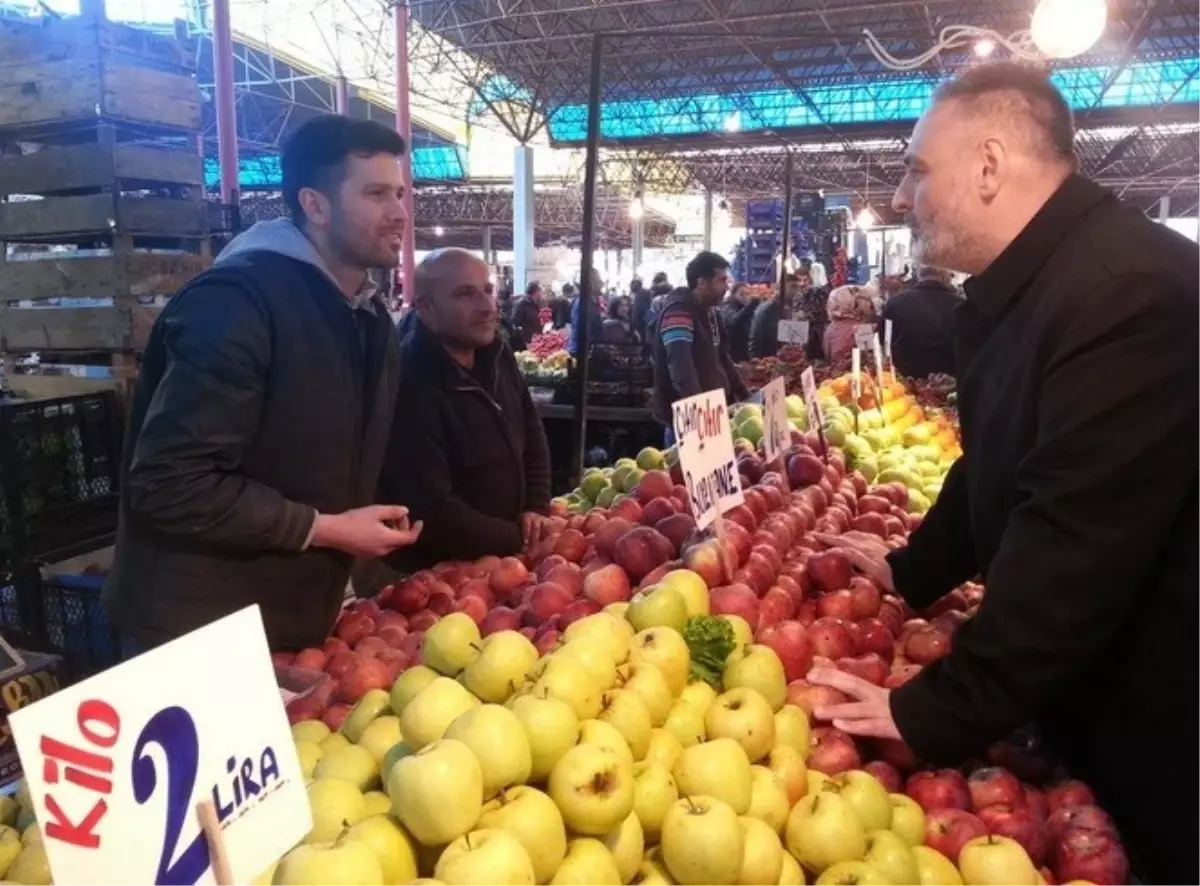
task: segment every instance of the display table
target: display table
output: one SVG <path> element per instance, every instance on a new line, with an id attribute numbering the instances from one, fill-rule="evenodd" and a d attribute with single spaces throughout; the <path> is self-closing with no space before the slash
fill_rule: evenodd
<path id="1" fill-rule="evenodd" d="M 587 412 L 586 439 L 588 456 L 584 466 L 612 464 L 619 457 L 634 457 L 646 446 L 662 446 L 663 428 L 653 417 L 649 408 L 589 406 Z M 552 489 L 555 494 L 562 494 L 574 487 L 577 481 L 570 476 L 573 450 L 573 423 L 577 408 L 575 404 L 537 404 L 537 410 L 542 419 L 551 452 L 552 472 Z"/>

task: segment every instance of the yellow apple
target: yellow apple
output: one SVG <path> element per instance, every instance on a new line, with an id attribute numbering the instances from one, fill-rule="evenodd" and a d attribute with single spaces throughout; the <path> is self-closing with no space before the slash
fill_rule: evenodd
<path id="1" fill-rule="evenodd" d="M 457 740 L 443 739 L 399 760 L 389 775 L 388 790 L 396 817 L 421 843 L 430 846 L 448 843 L 471 830 L 477 822 L 481 813 L 483 800 L 483 778 L 480 763 L 467 745 Z"/>
<path id="2" fill-rule="evenodd" d="M 358 746 L 365 749 L 381 764 L 388 751 L 398 744 L 403 740 L 399 717 L 391 715 L 385 715 L 376 718 L 364 728 L 357 742 Z"/>
<path id="3" fill-rule="evenodd" d="M 867 833 L 867 851 L 862 861 L 894 883 L 916 884 L 919 877 L 916 861 L 907 842 L 891 830 L 877 830 Z"/>
<path id="4" fill-rule="evenodd" d="M 763 821 L 753 817 L 743 816 L 738 819 L 743 833 L 743 843 L 741 871 L 737 882 L 746 886 L 756 886 L 756 884 L 774 884 L 778 882 L 783 870 L 783 849 L 778 833 Z"/>
<path id="5" fill-rule="evenodd" d="M 366 813 L 368 818 L 377 815 L 383 815 L 390 814 L 392 806 L 390 798 L 386 793 L 380 790 L 373 790 L 363 794 Z"/>
<path id="6" fill-rule="evenodd" d="M 643 827 L 637 815 L 632 811 L 618 826 L 603 837 L 602 841 L 609 850 L 618 868 L 622 883 L 629 883 L 637 873 L 645 848 Z"/>
<path id="7" fill-rule="evenodd" d="M 781 709 L 785 703 L 787 692 L 787 683 L 782 664 L 777 654 L 770 647 L 754 644 L 733 653 L 727 658 L 723 673 L 723 683 L 727 691 L 740 688 L 753 689 L 763 696 L 773 712 Z"/>
<path id="8" fill-rule="evenodd" d="M 394 683 L 390 692 L 390 706 L 394 715 L 401 716 L 404 710 L 412 699 L 437 678 L 439 674 L 430 668 L 420 665 L 409 668 L 400 674 Z"/>
<path id="9" fill-rule="evenodd" d="M 639 696 L 645 705 L 650 718 L 652 727 L 661 727 L 665 721 L 672 704 L 671 687 L 659 669 L 647 663 L 637 664 L 625 663 L 617 671 L 617 686 L 633 692 Z"/>
<path id="10" fill-rule="evenodd" d="M 284 856 L 275 872 L 274 882 L 280 886 L 314 886 L 327 883 L 350 882 L 365 884 L 382 884 L 386 883 L 381 867 L 370 846 L 357 840 L 339 839 L 338 841 L 312 845 L 300 845 Z"/>
<path id="11" fill-rule="evenodd" d="M 643 760 L 648 750 L 652 725 L 648 710 L 638 694 L 626 689 L 613 689 L 603 693 L 601 700 L 601 711 L 596 719 L 610 724 L 619 731 L 627 743 L 634 761 Z"/>
<path id="12" fill-rule="evenodd" d="M 761 694 L 754 690 L 742 688 L 728 691 L 717 697 L 705 712 L 705 732 L 710 741 L 717 738 L 731 738 L 740 743 L 753 764 L 765 756 L 775 744 L 775 727 L 773 711 Z"/>
<path id="13" fill-rule="evenodd" d="M 307 741 L 297 741 L 296 750 L 301 766 L 303 776 L 307 779 L 313 777 L 313 773 L 317 764 L 323 755 L 323 751 L 318 744 Z"/>
<path id="14" fill-rule="evenodd" d="M 600 644 L 587 640 L 574 640 L 563 644 L 554 652 L 554 656 L 572 658 L 584 667 L 599 692 L 603 692 L 612 688 L 617 681 L 617 666 L 608 651 Z"/>
<path id="15" fill-rule="evenodd" d="M 922 845 L 915 845 L 911 848 L 916 862 L 918 873 L 918 883 L 922 886 L 963 886 L 963 880 L 958 870 L 951 861 L 935 849 Z"/>
<path id="16" fill-rule="evenodd" d="M 13 828 L 5 826 L 0 834 L 0 877 L 3 877 L 23 848 L 18 832 Z"/>
<path id="17" fill-rule="evenodd" d="M 455 680 L 442 676 L 429 683 L 405 708 L 401 716 L 400 726 L 405 742 L 418 751 L 428 745 L 441 739 L 449 725 L 463 713 L 480 705 L 479 700 Z"/>
<path id="18" fill-rule="evenodd" d="M 10 866 L 6 875 L 10 882 L 26 884 L 30 886 L 41 886 L 52 883 L 50 868 L 44 845 L 39 842 L 22 848 Z"/>
<path id="19" fill-rule="evenodd" d="M 606 611 L 579 619 L 567 627 L 562 636 L 563 641 L 570 642 L 581 640 L 602 645 L 608 652 L 613 661 L 619 664 L 625 662 L 635 631 L 623 615 L 617 617 Z"/>
<path id="20" fill-rule="evenodd" d="M 799 864 L 791 854 L 785 850 L 782 856 L 781 876 L 777 882 L 778 886 L 805 886 L 805 878 Z"/>
<path id="21" fill-rule="evenodd" d="M 388 692 L 382 689 L 370 689 L 362 697 L 349 713 L 343 723 L 340 730 L 351 742 L 358 743 L 365 728 L 376 718 L 390 712 L 390 697 Z"/>
<path id="22" fill-rule="evenodd" d="M 616 862 L 608 848 L 599 839 L 584 837 L 573 839 L 568 843 L 566 857 L 550 881 L 551 886 L 572 886 L 572 884 L 618 884 L 623 883 Z"/>
<path id="23" fill-rule="evenodd" d="M 708 707 L 717 696 L 716 690 L 708 683 L 702 680 L 690 682 L 680 693 L 677 701 L 698 708 L 701 713 L 705 713 Z"/>
<path id="24" fill-rule="evenodd" d="M 347 830 L 344 839 L 360 842 L 368 846 L 382 870 L 385 883 L 406 883 L 418 876 L 418 846 L 410 834 L 389 815 L 378 814 L 363 819 Z"/>
<path id="25" fill-rule="evenodd" d="M 634 799 L 632 765 L 610 749 L 585 743 L 569 749 L 553 768 L 548 781 L 548 794 L 558 806 L 568 827 L 580 835 L 603 836 L 620 824 L 632 812 Z"/>
<path id="26" fill-rule="evenodd" d="M 323 721 L 310 719 L 300 721 L 291 726 L 292 739 L 297 743 L 306 741 L 316 744 L 332 733 L 329 728 Z"/>
<path id="27" fill-rule="evenodd" d="M 328 734 L 319 744 L 323 756 L 328 754 L 335 750 L 347 747 L 352 744 L 346 736 L 339 732 Z"/>
<path id="28" fill-rule="evenodd" d="M 719 616 L 730 623 L 734 634 L 734 648 L 731 654 L 736 654 L 753 644 L 753 633 L 747 621 L 739 616 L 730 613 Z"/>
<path id="29" fill-rule="evenodd" d="M 959 855 L 958 866 L 964 882 L 970 886 L 1001 886 L 1006 883 L 1015 886 L 1037 886 L 1038 872 L 1023 847 L 1016 841 L 1003 836 L 990 835 L 969 840 L 962 848 Z"/>
<path id="30" fill-rule="evenodd" d="M 536 881 L 532 862 L 522 843 L 510 832 L 500 829 L 482 829 L 472 831 L 456 839 L 448 845 L 439 858 L 435 870 L 435 877 L 447 884 L 508 884 L 512 886 L 533 886 Z"/>
<path id="31" fill-rule="evenodd" d="M 789 746 L 776 745 L 762 760 L 762 764 L 776 775 L 784 785 L 790 806 L 795 804 L 808 790 L 807 769 L 802 755 Z"/>
<path id="32" fill-rule="evenodd" d="M 481 642 L 481 637 L 478 626 L 472 618 L 463 612 L 454 612 L 442 617 L 426 631 L 422 641 L 421 662 L 440 674 L 450 677 L 457 676 L 476 655 Z"/>
<path id="33" fill-rule="evenodd" d="M 466 666 L 460 678 L 464 686 L 484 702 L 501 703 L 524 685 L 527 675 L 539 657 L 537 650 L 529 640 L 517 631 L 506 630 L 497 632 L 483 639 L 479 647 L 479 653 Z"/>
<path id="34" fill-rule="evenodd" d="M 670 571 L 658 582 L 660 586 L 674 589 L 680 594 L 684 601 L 688 618 L 710 614 L 710 598 L 707 584 L 698 574 L 689 569 L 678 569 Z"/>
<path id="35" fill-rule="evenodd" d="M 837 862 L 861 860 L 866 853 L 866 833 L 853 807 L 837 793 L 820 792 L 804 796 L 791 810 L 786 827 L 786 847 L 806 869 L 819 873 Z"/>
<path id="36" fill-rule="evenodd" d="M 793 748 L 806 760 L 811 750 L 811 736 L 810 725 L 807 714 L 802 708 L 790 704 L 786 704 L 774 714 L 776 730 L 776 744 Z"/>
<path id="37" fill-rule="evenodd" d="M 924 841 L 925 833 L 925 817 L 923 809 L 916 801 L 906 795 L 893 793 L 888 795 L 893 807 L 891 830 L 898 834 L 908 845 L 913 846 L 921 845 Z"/>
<path id="38" fill-rule="evenodd" d="M 738 882 L 742 861 L 743 832 L 736 813 L 725 803 L 711 796 L 697 795 L 682 798 L 672 805 L 664 820 L 660 843 L 663 858 L 669 873 L 681 884 L 730 884 Z"/>
<path id="39" fill-rule="evenodd" d="M 890 886 L 894 883 L 881 873 L 862 861 L 843 861 L 832 865 L 822 872 L 815 882 L 816 886 Z"/>
<path id="40" fill-rule="evenodd" d="M 483 780 L 483 795 L 486 800 L 506 786 L 523 784 L 528 780 L 532 765 L 532 754 L 527 736 L 521 723 L 511 710 L 496 704 L 485 704 L 460 715 L 446 730 L 446 738 L 461 741 L 469 747 L 479 762 Z"/>
<path id="41" fill-rule="evenodd" d="M 622 734 L 612 724 L 596 719 L 582 722 L 579 727 L 579 743 L 595 745 L 612 751 L 620 758 L 632 766 L 634 762 L 632 751 Z"/>
<path id="42" fill-rule="evenodd" d="M 390 773 L 396 762 L 405 757 L 415 753 L 415 749 L 406 742 L 401 741 L 388 750 L 380 764 L 381 783 L 386 787 L 387 781 Z"/>
<path id="43" fill-rule="evenodd" d="M 506 830 L 518 839 L 526 849 L 533 864 L 536 882 L 545 884 L 555 874 L 565 857 L 567 840 L 565 824 L 558 808 L 546 794 L 528 785 L 508 788 L 484 805 L 478 824 L 479 828 Z"/>
<path id="44" fill-rule="evenodd" d="M 731 738 L 721 738 L 685 749 L 676 765 L 673 775 L 682 797 L 703 795 L 712 796 L 730 806 L 736 816 L 746 813 L 750 807 L 751 789 L 750 763 L 742 746 Z"/>
<path id="45" fill-rule="evenodd" d="M 305 838 L 306 843 L 328 843 L 337 838 L 347 824 L 352 825 L 366 817 L 366 806 L 361 792 L 352 783 L 339 779 L 329 778 L 323 779 L 319 778 L 310 783 L 307 789 L 314 827 Z"/>
<path id="46" fill-rule="evenodd" d="M 825 786 L 823 790 L 836 790 L 839 795 L 850 804 L 858 816 L 865 829 L 869 831 L 890 829 L 892 821 L 892 802 L 886 790 L 880 782 L 869 773 L 861 770 L 851 770 L 832 777 L 832 785 Z"/>
<path id="47" fill-rule="evenodd" d="M 824 789 L 833 782 L 831 778 L 823 773 L 815 769 L 809 768 L 806 773 L 807 783 L 807 789 L 804 796 L 813 794 Z"/>
<path id="48" fill-rule="evenodd" d="M 568 749 L 575 744 L 579 736 L 579 722 L 573 708 L 566 702 L 557 698 L 539 698 L 532 696 L 522 696 L 513 700 L 510 709 L 524 728 L 531 752 L 530 780 L 539 782 L 548 777 L 554 765 Z"/>
<path id="49" fill-rule="evenodd" d="M 580 720 L 594 719 L 600 711 L 600 689 L 583 664 L 569 656 L 553 655 L 542 659 L 534 666 L 531 676 L 536 674 L 536 681 L 530 689 L 529 694 L 540 698 L 553 697 L 562 699 L 570 705 Z"/>
<path id="50" fill-rule="evenodd" d="M 637 632 L 657 628 L 667 628 L 679 632 L 683 630 L 689 616 L 687 604 L 682 593 L 674 588 L 656 584 L 636 593 L 632 598 L 626 611 L 626 618 Z"/>
<path id="51" fill-rule="evenodd" d="M 650 762 L 659 764 L 669 771 L 673 770 L 674 766 L 683 750 L 682 744 L 675 735 L 663 728 L 654 728 L 651 733 L 650 740 L 644 762 Z"/>
<path id="52" fill-rule="evenodd" d="M 600 612 L 625 620 L 626 613 L 629 605 L 627 601 L 620 601 L 605 605 Z M 632 627 L 630 624 L 630 629 L 632 632 Z"/>
<path id="53" fill-rule="evenodd" d="M 648 855 L 641 862 L 635 875 L 633 882 L 641 886 L 673 886 L 677 883 L 671 876 L 661 859 L 660 855 L 652 857 Z"/>
<path id="54" fill-rule="evenodd" d="M 761 820 L 781 835 L 785 828 L 789 811 L 791 807 L 785 786 L 780 778 L 774 773 L 760 765 L 751 766 L 751 791 L 750 806 L 745 815 Z"/>
<path id="55" fill-rule="evenodd" d="M 633 663 L 645 662 L 653 665 L 659 669 L 667 680 L 673 695 L 678 695 L 687 684 L 690 665 L 690 653 L 686 643 L 678 631 L 667 628 L 651 628 L 637 633 L 631 641 L 628 660 Z"/>
<path id="56" fill-rule="evenodd" d="M 703 742 L 706 738 L 705 723 L 705 714 L 698 707 L 677 701 L 670 710 L 662 728 L 675 737 L 684 749 Z"/>

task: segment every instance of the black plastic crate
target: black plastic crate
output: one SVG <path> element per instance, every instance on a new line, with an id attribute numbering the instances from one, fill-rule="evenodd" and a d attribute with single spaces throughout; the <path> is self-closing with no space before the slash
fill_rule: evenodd
<path id="1" fill-rule="evenodd" d="M 117 520 L 122 429 L 118 401 L 113 391 L 93 394 L 0 405 L 0 559 L 12 562 L 43 557 L 47 553 L 113 534 Z"/>
<path id="2" fill-rule="evenodd" d="M 114 666 L 130 656 L 132 649 L 121 633 L 109 623 L 104 613 L 101 598 L 104 575 L 79 574 L 41 578 L 42 650 L 62 657 L 61 671 L 69 681 L 78 681 Z"/>

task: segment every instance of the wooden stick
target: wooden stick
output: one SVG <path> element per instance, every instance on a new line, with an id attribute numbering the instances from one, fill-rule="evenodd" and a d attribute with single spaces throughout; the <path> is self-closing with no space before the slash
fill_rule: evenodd
<path id="1" fill-rule="evenodd" d="M 197 805 L 196 812 L 209 849 L 210 860 L 217 886 L 233 886 L 234 882 L 220 824 L 214 804 L 211 800 L 204 800 Z"/>

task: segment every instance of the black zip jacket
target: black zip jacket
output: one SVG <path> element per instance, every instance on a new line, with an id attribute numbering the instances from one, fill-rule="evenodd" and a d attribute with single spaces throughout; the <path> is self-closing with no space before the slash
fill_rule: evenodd
<path id="1" fill-rule="evenodd" d="M 727 334 L 731 359 L 736 362 L 746 362 L 751 356 L 750 344 L 751 326 L 759 304 L 753 300 L 748 300 L 741 304 L 727 299 L 721 305 L 721 313 Z"/>
<path id="2" fill-rule="evenodd" d="M 779 348 L 778 334 L 781 317 L 781 298 L 777 295 L 768 300 L 759 302 L 753 314 L 749 336 L 749 356 L 758 359 L 775 356 Z"/>
<path id="3" fill-rule="evenodd" d="M 954 288 L 934 279 L 927 279 L 905 289 L 889 299 L 882 310 L 879 322 L 880 341 L 885 341 L 886 321 L 892 321 L 892 356 L 897 371 L 903 376 L 921 378 L 937 373 L 952 375 L 955 370 L 955 310 L 964 301 Z"/>
<path id="4" fill-rule="evenodd" d="M 988 589 L 979 612 L 956 633 L 951 654 L 890 695 L 898 731 L 921 757 L 933 762 L 960 763 L 1025 722 L 1038 720 L 1053 753 L 1097 789 L 1100 802 L 1116 819 L 1144 881 L 1197 883 L 1199 683 L 1197 671 L 1198 527 L 1198 251 L 1194 244 L 1118 204 L 1109 193 L 1080 177 L 1070 177 L 996 262 L 966 286 L 967 300 L 956 312 L 959 395 L 964 454 L 948 473 L 941 496 L 905 549 L 889 556 L 896 587 L 914 607 L 924 607 L 963 581 L 982 573 Z"/>
<path id="5" fill-rule="evenodd" d="M 406 573 L 445 560 L 520 553 L 523 545 L 518 519 L 522 511 L 546 512 L 550 496 L 550 457 L 542 424 L 511 352 L 498 336 L 491 346 L 477 351 L 475 368 L 471 373 L 454 362 L 419 318 L 401 346 L 401 377 L 387 459 L 380 481 L 380 501 L 403 503 L 425 526 L 417 545 L 394 553 L 387 560 L 393 568 Z"/>

